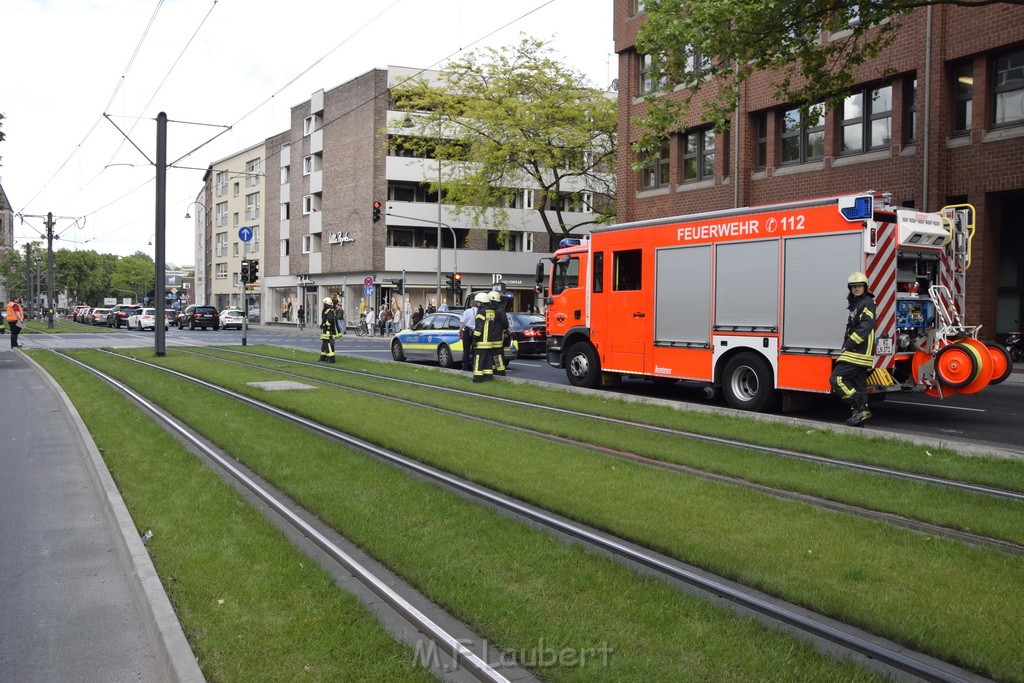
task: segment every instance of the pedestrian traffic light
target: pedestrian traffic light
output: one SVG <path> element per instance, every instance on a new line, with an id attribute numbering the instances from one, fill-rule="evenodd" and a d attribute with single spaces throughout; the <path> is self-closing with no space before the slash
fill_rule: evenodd
<path id="1" fill-rule="evenodd" d="M 251 260 L 249 264 L 249 283 L 254 283 L 258 280 L 259 276 L 259 260 Z"/>
<path id="2" fill-rule="evenodd" d="M 243 284 L 246 284 L 250 282 L 250 269 L 251 265 L 249 260 L 242 260 L 241 263 L 240 279 Z"/>
<path id="3" fill-rule="evenodd" d="M 372 219 L 374 223 L 378 222 L 381 218 L 381 212 L 382 204 L 378 201 L 374 201 L 373 206 Z"/>

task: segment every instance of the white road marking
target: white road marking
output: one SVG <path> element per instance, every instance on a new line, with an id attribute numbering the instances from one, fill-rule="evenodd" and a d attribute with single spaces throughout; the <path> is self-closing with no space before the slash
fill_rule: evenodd
<path id="1" fill-rule="evenodd" d="M 976 412 L 986 412 L 986 409 L 981 409 L 962 407 L 928 403 L 922 404 L 911 402 L 886 400 L 885 404 L 909 405 L 917 407 L 928 407 L 948 409 Z"/>

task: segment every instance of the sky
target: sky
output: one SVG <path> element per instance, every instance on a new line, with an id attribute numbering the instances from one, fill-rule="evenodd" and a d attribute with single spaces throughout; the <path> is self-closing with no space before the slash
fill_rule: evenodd
<path id="1" fill-rule="evenodd" d="M 4 64 L 0 103 L 6 140 L 0 143 L 0 181 L 15 212 L 15 247 L 45 239 L 45 214 L 55 214 L 55 247 L 127 255 L 140 251 L 154 255 L 156 118 L 161 111 L 169 117 L 167 162 L 166 262 L 180 266 L 194 264 L 194 223 L 184 215 L 193 214 L 205 167 L 282 131 L 289 125 L 290 108 L 304 103 L 314 91 L 330 89 L 372 69 L 393 66 L 438 68 L 472 50 L 516 44 L 524 35 L 545 41 L 568 67 L 578 71 L 595 87 L 606 88 L 617 75 L 612 36 L 612 0 L 286 0 L 2 0 L 0 7 L 0 64 Z"/>

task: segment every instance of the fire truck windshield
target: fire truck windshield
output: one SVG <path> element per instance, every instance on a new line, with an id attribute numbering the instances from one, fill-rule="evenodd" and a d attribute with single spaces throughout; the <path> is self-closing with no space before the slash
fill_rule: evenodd
<path id="1" fill-rule="evenodd" d="M 566 289 L 579 287 L 579 268 L 580 260 L 578 256 L 561 258 L 555 265 L 553 271 L 553 281 L 551 291 L 552 296 L 558 295 Z"/>

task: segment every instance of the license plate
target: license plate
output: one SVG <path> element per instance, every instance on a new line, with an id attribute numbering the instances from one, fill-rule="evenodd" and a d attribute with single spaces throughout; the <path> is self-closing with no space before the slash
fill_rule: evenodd
<path id="1" fill-rule="evenodd" d="M 876 355 L 892 355 L 894 352 L 893 343 L 893 339 L 889 338 L 876 339 Z"/>

